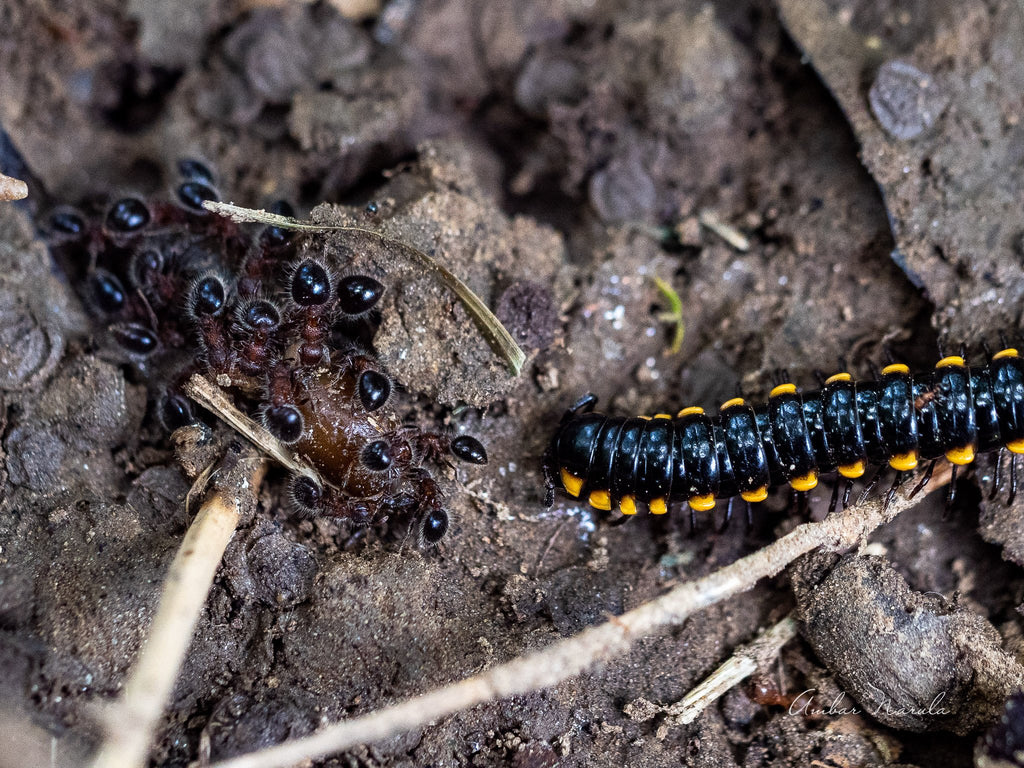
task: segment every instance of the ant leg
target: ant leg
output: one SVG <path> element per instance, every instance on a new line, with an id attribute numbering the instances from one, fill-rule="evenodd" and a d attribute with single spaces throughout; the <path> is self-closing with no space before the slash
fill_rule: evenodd
<path id="1" fill-rule="evenodd" d="M 937 460 L 932 460 L 929 464 L 924 474 L 919 482 L 914 487 L 908 497 L 912 499 L 927 486 L 931 479 Z"/>

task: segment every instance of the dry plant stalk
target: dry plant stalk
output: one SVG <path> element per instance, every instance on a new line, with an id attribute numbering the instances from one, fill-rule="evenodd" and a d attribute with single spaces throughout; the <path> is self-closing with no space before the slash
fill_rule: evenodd
<path id="1" fill-rule="evenodd" d="M 788 615 L 749 643 L 736 650 L 731 657 L 676 704 L 666 708 L 665 712 L 672 718 L 671 723 L 666 723 L 659 728 L 659 738 L 663 737 L 662 731 L 669 725 L 690 724 L 710 705 L 735 686 L 775 659 L 783 646 L 797 634 L 797 623 L 793 615 Z"/>
<path id="2" fill-rule="evenodd" d="M 267 465 L 266 459 L 250 450 L 239 454 L 229 451 L 218 471 L 214 490 L 206 499 L 185 535 L 168 571 L 159 605 L 147 638 L 120 698 L 106 714 L 106 737 L 91 764 L 91 768 L 140 768 L 145 765 L 155 730 L 172 690 L 224 551 L 234 532 L 244 507 L 254 505 Z"/>
<path id="3" fill-rule="evenodd" d="M 433 722 L 478 704 L 549 688 L 582 673 L 598 663 L 625 653 L 633 642 L 656 631 L 679 625 L 694 613 L 753 587 L 761 578 L 773 576 L 803 554 L 820 547 L 842 550 L 863 544 L 870 533 L 916 504 L 920 497 L 910 500 L 905 490 L 895 494 L 888 506 L 880 496 L 816 523 L 806 523 L 761 550 L 697 580 L 678 585 L 665 594 L 637 608 L 534 653 L 522 656 L 449 686 L 440 688 L 378 711 L 322 728 L 317 733 L 266 749 L 214 763 L 210 768 L 282 768 L 364 744 L 374 743 Z M 933 490 L 949 482 L 948 468 L 937 473 L 928 489 Z"/>
<path id="4" fill-rule="evenodd" d="M 26 182 L 0 173 L 0 202 L 21 200 L 27 198 L 28 194 L 28 188 Z"/>

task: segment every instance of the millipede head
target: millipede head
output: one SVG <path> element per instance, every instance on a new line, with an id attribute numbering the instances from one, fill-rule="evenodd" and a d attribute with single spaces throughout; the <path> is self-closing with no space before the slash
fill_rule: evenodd
<path id="1" fill-rule="evenodd" d="M 289 244 L 295 235 L 294 231 L 286 228 L 275 226 L 268 226 L 259 234 L 259 241 L 264 247 L 272 249 L 281 248 Z M 269 212 L 275 214 L 292 218 L 296 215 L 292 205 L 284 200 L 278 200 L 269 207 Z"/>
<path id="2" fill-rule="evenodd" d="M 162 398 L 159 409 L 160 418 L 166 428 L 171 431 L 195 423 L 195 419 L 189 400 L 182 395 L 174 393 L 168 393 Z"/>

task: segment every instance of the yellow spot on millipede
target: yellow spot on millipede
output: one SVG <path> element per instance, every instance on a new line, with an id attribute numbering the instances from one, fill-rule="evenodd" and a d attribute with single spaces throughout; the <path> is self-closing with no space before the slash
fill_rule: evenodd
<path id="1" fill-rule="evenodd" d="M 865 473 L 865 461 L 859 460 L 848 465 L 842 465 L 837 468 L 840 475 L 848 479 L 856 479 L 862 477 Z"/>
<path id="2" fill-rule="evenodd" d="M 759 488 L 751 491 L 742 491 L 740 495 L 746 502 L 754 503 L 764 501 L 768 495 L 768 491 L 767 487 L 763 486 Z"/>
<path id="3" fill-rule="evenodd" d="M 567 469 L 563 467 L 560 471 L 562 483 L 567 493 L 574 497 L 578 497 L 582 488 L 583 482 L 582 478 L 576 476 Z"/>
<path id="4" fill-rule="evenodd" d="M 975 449 L 971 444 L 963 447 L 957 448 L 946 452 L 945 457 L 952 463 L 958 465 L 963 465 L 970 464 L 975 459 Z"/>
<path id="5" fill-rule="evenodd" d="M 898 471 L 909 471 L 915 469 L 918 464 L 918 457 L 916 451 L 910 451 L 903 454 L 897 454 L 890 458 L 889 463 L 892 468 Z"/>
<path id="6" fill-rule="evenodd" d="M 769 398 L 787 394 L 795 394 L 797 390 L 795 385 L 791 383 L 786 383 L 777 386 L 772 389 L 769 395 Z"/>

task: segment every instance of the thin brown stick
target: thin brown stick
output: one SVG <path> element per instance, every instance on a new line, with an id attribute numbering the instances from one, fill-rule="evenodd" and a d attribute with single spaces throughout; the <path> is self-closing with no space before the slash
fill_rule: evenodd
<path id="1" fill-rule="evenodd" d="M 842 550 L 862 543 L 872 531 L 917 503 L 899 492 L 886 508 L 883 498 L 876 498 L 819 522 L 801 525 L 782 538 L 755 553 L 702 578 L 678 586 L 667 593 L 627 613 L 536 652 L 523 656 L 447 687 L 441 688 L 370 714 L 327 726 L 313 735 L 216 763 L 211 768 L 281 768 L 306 760 L 315 759 L 359 745 L 373 743 L 425 725 L 478 704 L 549 688 L 588 670 L 597 663 L 625 653 L 633 642 L 658 630 L 678 625 L 693 613 L 753 587 L 762 578 L 775 575 L 801 555 L 820 547 Z M 945 478 L 934 477 L 930 491 L 948 482 L 948 473 Z"/>
<path id="2" fill-rule="evenodd" d="M 659 735 L 668 724 L 690 724 L 711 704 L 733 687 L 752 675 L 758 669 L 763 669 L 775 659 L 783 646 L 797 634 L 797 621 L 789 614 L 749 643 L 737 649 L 732 656 L 686 695 L 681 701 L 664 710 L 673 719 L 659 728 Z"/>
<path id="3" fill-rule="evenodd" d="M 183 388 L 185 393 L 209 410 L 263 451 L 292 472 L 309 477 L 321 486 L 325 484 L 324 479 L 309 465 L 296 456 L 282 443 L 265 428 L 242 412 L 234 405 L 221 389 L 200 374 L 193 374 Z"/>
<path id="4" fill-rule="evenodd" d="M 215 489 L 203 504 L 181 543 L 165 579 L 163 593 L 147 639 L 119 699 L 108 712 L 105 740 L 92 760 L 91 768 L 140 768 L 145 765 L 155 729 L 172 691 L 177 674 L 189 646 L 201 611 L 226 547 L 245 508 L 253 506 L 268 462 L 253 452 L 238 454 L 229 452 L 219 470 Z"/>
<path id="5" fill-rule="evenodd" d="M 20 200 L 28 197 L 28 188 L 26 182 L 0 173 L 0 202 Z"/>

